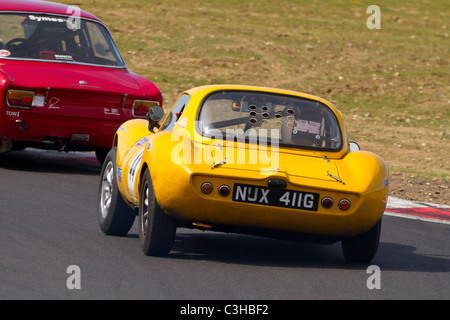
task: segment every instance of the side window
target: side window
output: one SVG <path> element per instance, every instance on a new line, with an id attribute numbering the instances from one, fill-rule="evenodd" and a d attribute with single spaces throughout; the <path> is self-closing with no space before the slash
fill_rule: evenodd
<path id="1" fill-rule="evenodd" d="M 181 116 L 184 111 L 185 108 L 189 101 L 190 97 L 188 94 L 183 94 L 178 100 L 175 104 L 161 127 L 160 131 L 168 130 L 172 130 L 175 124 Z"/>
<path id="2" fill-rule="evenodd" d="M 114 56 L 114 50 L 110 46 L 110 45 L 107 41 L 107 36 L 104 31 L 99 25 L 92 23 L 88 23 L 87 28 L 91 42 L 92 48 L 94 54 L 97 59 L 102 59 L 107 60 L 113 63 L 118 59 Z"/>

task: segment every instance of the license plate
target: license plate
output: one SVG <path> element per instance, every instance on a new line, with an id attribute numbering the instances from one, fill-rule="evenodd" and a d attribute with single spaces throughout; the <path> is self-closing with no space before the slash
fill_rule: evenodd
<path id="1" fill-rule="evenodd" d="M 250 203 L 271 206 L 288 208 L 292 208 L 311 211 L 317 211 L 320 195 L 316 193 L 289 190 L 280 188 L 272 188 L 242 184 L 234 184 L 233 195 L 233 201 L 238 202 Z"/>

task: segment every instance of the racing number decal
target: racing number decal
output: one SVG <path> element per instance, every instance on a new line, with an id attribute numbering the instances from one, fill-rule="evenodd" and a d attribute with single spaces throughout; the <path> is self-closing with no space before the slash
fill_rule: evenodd
<path id="1" fill-rule="evenodd" d="M 137 171 L 141 164 L 143 154 L 144 150 L 142 150 L 134 159 L 131 164 L 128 174 L 128 186 L 130 195 L 134 198 L 136 198 L 135 184 Z"/>

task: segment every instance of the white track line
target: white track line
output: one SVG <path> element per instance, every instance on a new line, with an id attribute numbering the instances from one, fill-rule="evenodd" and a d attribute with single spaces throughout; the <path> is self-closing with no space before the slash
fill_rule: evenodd
<path id="1" fill-rule="evenodd" d="M 437 223 L 446 224 L 450 225 L 450 221 L 437 218 L 428 218 L 410 214 L 404 213 L 398 213 L 389 211 L 389 209 L 421 208 L 425 208 L 448 209 L 450 208 L 450 206 L 423 202 L 411 201 L 393 197 L 389 197 L 388 201 L 384 215 L 410 219 L 424 221 Z"/>

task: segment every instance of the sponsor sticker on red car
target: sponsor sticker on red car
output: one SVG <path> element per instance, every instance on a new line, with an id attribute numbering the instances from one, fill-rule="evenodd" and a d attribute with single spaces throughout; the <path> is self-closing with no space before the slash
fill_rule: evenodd
<path id="1" fill-rule="evenodd" d="M 11 52 L 7 50 L 2 49 L 1 51 L 0 49 L 0 56 L 2 57 L 6 57 L 10 56 Z"/>

